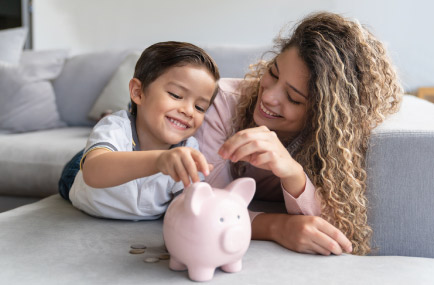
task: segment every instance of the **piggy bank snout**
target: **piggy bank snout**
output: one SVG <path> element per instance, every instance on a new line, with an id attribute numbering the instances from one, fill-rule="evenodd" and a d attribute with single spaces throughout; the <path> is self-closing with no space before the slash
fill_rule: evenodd
<path id="1" fill-rule="evenodd" d="M 230 253 L 235 253 L 241 250 L 242 250 L 248 246 L 250 239 L 250 233 L 247 229 L 240 226 L 232 226 L 223 232 L 222 237 L 222 248 L 225 252 Z"/>

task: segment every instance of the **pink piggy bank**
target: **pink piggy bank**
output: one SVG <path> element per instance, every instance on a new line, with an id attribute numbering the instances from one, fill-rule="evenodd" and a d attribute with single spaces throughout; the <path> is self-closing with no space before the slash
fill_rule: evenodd
<path id="1" fill-rule="evenodd" d="M 183 193 L 174 199 L 168 208 L 164 218 L 163 233 L 166 246 L 171 256 L 169 266 L 173 270 L 188 270 L 189 278 L 195 281 L 205 281 L 213 279 L 215 268 L 219 267 L 226 272 L 239 272 L 242 267 L 242 258 L 248 248 L 251 238 L 251 225 L 247 207 L 253 197 L 255 190 L 255 181 L 250 178 L 241 178 L 234 181 L 224 189 L 213 189 L 208 183 L 202 182 L 195 183 L 185 189 Z"/>

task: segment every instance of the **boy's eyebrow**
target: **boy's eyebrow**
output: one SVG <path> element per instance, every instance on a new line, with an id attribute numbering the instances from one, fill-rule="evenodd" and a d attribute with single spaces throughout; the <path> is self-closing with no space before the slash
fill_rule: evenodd
<path id="1" fill-rule="evenodd" d="M 181 84 L 178 83 L 174 81 L 171 81 L 167 84 L 171 84 L 175 85 L 180 88 L 184 90 L 185 91 L 189 91 L 189 89 Z"/>

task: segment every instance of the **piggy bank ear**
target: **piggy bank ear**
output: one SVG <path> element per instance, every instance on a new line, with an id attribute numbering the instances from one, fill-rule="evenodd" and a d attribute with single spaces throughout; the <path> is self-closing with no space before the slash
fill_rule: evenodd
<path id="1" fill-rule="evenodd" d="M 209 184 L 205 182 L 198 182 L 192 184 L 184 190 L 185 196 L 184 205 L 188 211 L 190 211 L 197 216 L 200 212 L 203 205 L 204 201 L 214 196 L 214 192 Z"/>
<path id="2" fill-rule="evenodd" d="M 250 178 L 239 178 L 230 183 L 229 185 L 224 188 L 234 194 L 241 196 L 246 203 L 248 205 L 252 199 L 255 192 L 256 184 L 254 179 Z"/>

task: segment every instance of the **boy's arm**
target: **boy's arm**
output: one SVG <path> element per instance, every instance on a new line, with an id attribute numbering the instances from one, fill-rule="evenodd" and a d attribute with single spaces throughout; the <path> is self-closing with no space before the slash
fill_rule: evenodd
<path id="1" fill-rule="evenodd" d="M 116 186 L 139 178 L 152 175 L 158 173 L 157 164 L 157 160 L 164 150 L 142 151 L 131 152 L 125 151 L 110 151 L 106 149 L 99 148 L 91 151 L 86 155 L 86 159 L 82 165 L 83 177 L 85 183 L 94 188 L 103 188 Z"/>
<path id="2" fill-rule="evenodd" d="M 197 171 L 201 171 L 207 176 L 212 166 L 208 164 L 204 156 L 198 150 L 188 147 L 178 147 L 168 150 L 132 151 L 111 151 L 103 148 L 95 149 L 85 155 L 86 159 L 82 166 L 83 178 L 86 184 L 94 188 L 104 188 L 117 186 L 135 179 L 152 175 L 161 172 L 172 177 L 176 181 L 182 181 L 184 186 L 188 186 L 191 182 L 199 182 L 200 178 Z"/>

